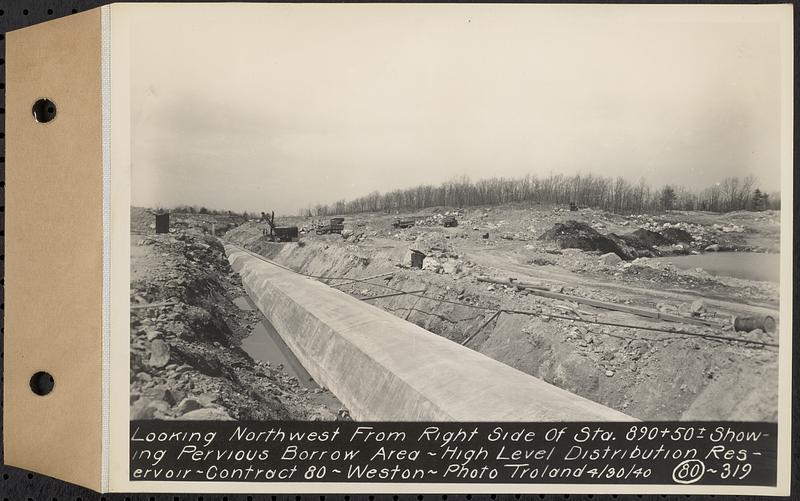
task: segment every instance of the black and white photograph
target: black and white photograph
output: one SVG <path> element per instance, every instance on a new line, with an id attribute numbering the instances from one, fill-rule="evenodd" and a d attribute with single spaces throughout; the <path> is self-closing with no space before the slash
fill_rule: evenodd
<path id="1" fill-rule="evenodd" d="M 50 8 L 47 18 L 9 30 L 3 58 L 8 161 L 4 290 L 3 449 L 5 465 L 104 493 L 190 493 L 250 500 L 258 495 L 331 495 L 423 501 L 424 495 L 525 499 L 548 494 L 788 496 L 791 492 L 793 377 L 794 12 L 791 4 L 119 3 L 67 14 Z"/>
<path id="2" fill-rule="evenodd" d="M 787 71 L 779 30 L 743 18 L 635 16 L 629 5 L 579 10 L 572 16 L 544 6 L 504 16 L 504 5 L 488 9 L 394 9 L 390 18 L 380 10 L 297 8 L 165 9 L 154 17 L 130 8 L 130 420 L 353 421 L 778 421 L 781 308 L 783 221 L 782 165 L 784 149 L 782 72 Z"/>

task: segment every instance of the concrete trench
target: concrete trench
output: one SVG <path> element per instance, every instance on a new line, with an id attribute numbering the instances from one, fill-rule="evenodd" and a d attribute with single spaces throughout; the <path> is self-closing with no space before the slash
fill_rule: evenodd
<path id="1" fill-rule="evenodd" d="M 400 421 L 635 421 L 632 417 L 552 385 L 442 337 L 317 281 L 292 272 L 233 245 L 226 245 L 225 250 L 232 267 L 241 277 L 246 290 L 255 304 L 275 328 L 295 355 L 317 382 L 331 390 L 357 420 Z"/>

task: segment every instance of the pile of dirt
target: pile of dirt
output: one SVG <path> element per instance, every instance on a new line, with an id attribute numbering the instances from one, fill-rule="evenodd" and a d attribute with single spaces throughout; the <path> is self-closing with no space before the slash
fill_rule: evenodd
<path id="1" fill-rule="evenodd" d="M 260 312 L 242 310 L 232 301 L 246 294 L 239 279 L 230 267 L 221 244 L 216 238 L 197 233 L 153 234 L 132 243 L 131 255 L 130 395 L 131 419 L 286 420 L 335 420 L 337 409 L 325 405 L 331 394 L 323 395 L 324 390 L 308 390 L 295 378 L 267 363 L 254 360 L 240 348 L 240 341 L 249 334 L 251 326 L 260 321 Z"/>
<path id="2" fill-rule="evenodd" d="M 626 261 L 636 257 L 611 238 L 601 234 L 589 225 L 585 223 L 573 220 L 569 220 L 562 223 L 557 223 L 550 229 L 540 236 L 538 240 L 546 240 L 553 241 L 561 248 L 575 248 L 588 251 L 598 251 L 602 253 L 613 252 Z"/>
<path id="3" fill-rule="evenodd" d="M 625 235 L 626 240 L 627 240 L 633 244 L 635 248 L 637 245 L 642 248 L 649 248 L 667 245 L 670 245 L 672 242 L 659 233 L 642 228 L 636 230 Z"/>
<path id="4" fill-rule="evenodd" d="M 623 259 L 629 260 L 641 257 L 653 257 L 656 253 L 653 248 L 642 244 L 638 239 L 630 238 L 626 235 L 621 236 L 614 233 L 608 233 L 607 237 L 615 243 L 622 251 L 628 257 Z"/>
<path id="5" fill-rule="evenodd" d="M 672 243 L 677 244 L 691 244 L 693 241 L 693 237 L 689 232 L 679 228 L 675 227 L 666 227 L 660 231 L 660 234 Z"/>

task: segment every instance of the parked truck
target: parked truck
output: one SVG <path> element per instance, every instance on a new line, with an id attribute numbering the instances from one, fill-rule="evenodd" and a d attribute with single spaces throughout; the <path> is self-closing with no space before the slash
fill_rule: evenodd
<path id="1" fill-rule="evenodd" d="M 404 229 L 414 227 L 416 223 L 414 219 L 404 219 L 396 218 L 392 224 L 392 227 L 398 229 Z"/>
<path id="2" fill-rule="evenodd" d="M 341 234 L 344 229 L 344 218 L 340 217 L 332 218 L 328 222 L 321 225 L 316 228 L 316 233 L 321 235 L 328 234 Z"/>
<path id="3" fill-rule="evenodd" d="M 443 226 L 446 227 L 456 227 L 458 224 L 456 217 L 452 215 L 449 215 L 444 217 L 443 222 Z"/>

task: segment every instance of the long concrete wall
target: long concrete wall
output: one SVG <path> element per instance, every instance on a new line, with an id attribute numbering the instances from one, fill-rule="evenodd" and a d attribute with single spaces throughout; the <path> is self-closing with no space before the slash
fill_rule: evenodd
<path id="1" fill-rule="evenodd" d="M 446 339 L 317 281 L 289 271 L 233 246 L 225 246 L 232 268 L 240 274 L 249 295 L 315 380 L 332 391 L 358 420 L 400 421 L 633 421 L 632 417 L 556 387 Z"/>

